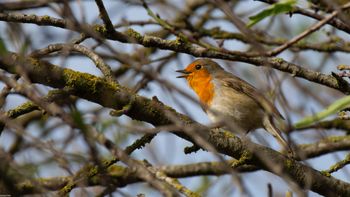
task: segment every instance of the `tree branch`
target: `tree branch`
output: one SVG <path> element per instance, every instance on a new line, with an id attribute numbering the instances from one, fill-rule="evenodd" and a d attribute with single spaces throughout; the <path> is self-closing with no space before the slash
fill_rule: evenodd
<path id="1" fill-rule="evenodd" d="M 208 132 L 207 128 L 193 121 L 185 115 L 178 113 L 171 108 L 157 101 L 151 100 L 144 97 L 132 94 L 130 90 L 115 83 L 108 82 L 92 75 L 78 72 L 68 69 L 64 69 L 44 61 L 39 60 L 32 58 L 23 58 L 13 53 L 0 57 L 0 68 L 12 73 L 17 73 L 19 66 L 26 71 L 27 75 L 33 82 L 57 88 L 69 87 L 74 95 L 83 98 L 110 108 L 119 109 L 130 102 L 133 97 L 135 99 L 132 107 L 125 113 L 131 118 L 147 122 L 156 126 L 163 125 L 168 125 L 173 123 L 172 117 L 176 117 L 177 120 L 181 120 L 183 125 L 195 125 L 198 131 Z M 250 164 L 259 166 L 263 169 L 281 176 L 286 175 L 290 177 L 302 187 L 306 188 L 323 195 L 341 195 L 346 196 L 350 195 L 350 184 L 344 182 L 334 178 L 325 176 L 319 172 L 301 163 L 287 157 L 269 148 L 246 141 L 243 141 L 236 137 L 229 137 L 221 132 L 211 132 L 208 141 L 213 144 L 220 153 L 239 158 L 244 155 L 250 150 L 254 153 L 253 157 L 246 159 L 246 164 Z M 180 132 L 175 133 L 192 141 L 192 139 Z M 267 165 L 267 159 L 268 163 L 274 165 Z"/>

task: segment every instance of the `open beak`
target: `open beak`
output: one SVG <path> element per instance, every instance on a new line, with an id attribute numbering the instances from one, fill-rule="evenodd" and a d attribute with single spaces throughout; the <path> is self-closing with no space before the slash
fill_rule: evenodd
<path id="1" fill-rule="evenodd" d="M 191 72 L 184 70 L 177 70 L 175 71 L 184 75 L 177 76 L 176 78 L 186 78 Z"/>

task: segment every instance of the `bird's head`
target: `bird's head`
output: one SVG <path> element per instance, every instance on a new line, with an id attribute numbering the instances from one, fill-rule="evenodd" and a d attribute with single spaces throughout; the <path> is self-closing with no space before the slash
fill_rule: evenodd
<path id="1" fill-rule="evenodd" d="M 183 70 L 179 70 L 175 71 L 178 72 L 182 74 L 176 78 L 184 78 L 189 82 L 192 80 L 198 80 L 203 79 L 212 78 L 216 71 L 223 70 L 223 69 L 220 65 L 213 61 L 209 59 L 197 59 L 191 63 Z"/>

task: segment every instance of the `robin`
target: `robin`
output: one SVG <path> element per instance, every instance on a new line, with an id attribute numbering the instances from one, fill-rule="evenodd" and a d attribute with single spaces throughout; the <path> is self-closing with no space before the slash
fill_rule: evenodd
<path id="1" fill-rule="evenodd" d="M 214 122 L 222 121 L 224 119 L 233 121 L 235 130 L 246 133 L 257 128 L 263 128 L 275 137 L 285 150 L 292 151 L 289 145 L 282 135 L 280 130 L 273 124 L 273 120 L 283 121 L 283 117 L 274 105 L 262 94 L 254 87 L 247 82 L 226 71 L 217 63 L 209 59 L 197 59 L 186 67 L 184 70 L 175 71 L 183 74 L 176 78 L 185 78 L 190 86 L 198 96 L 201 103 L 210 120 Z"/>

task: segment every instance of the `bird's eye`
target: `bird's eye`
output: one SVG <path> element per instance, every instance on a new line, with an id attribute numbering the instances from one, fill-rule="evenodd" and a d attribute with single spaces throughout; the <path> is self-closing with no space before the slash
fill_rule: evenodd
<path id="1" fill-rule="evenodd" d="M 197 64 L 196 66 L 195 64 L 195 69 L 198 70 L 199 70 L 203 67 L 201 65 Z"/>

